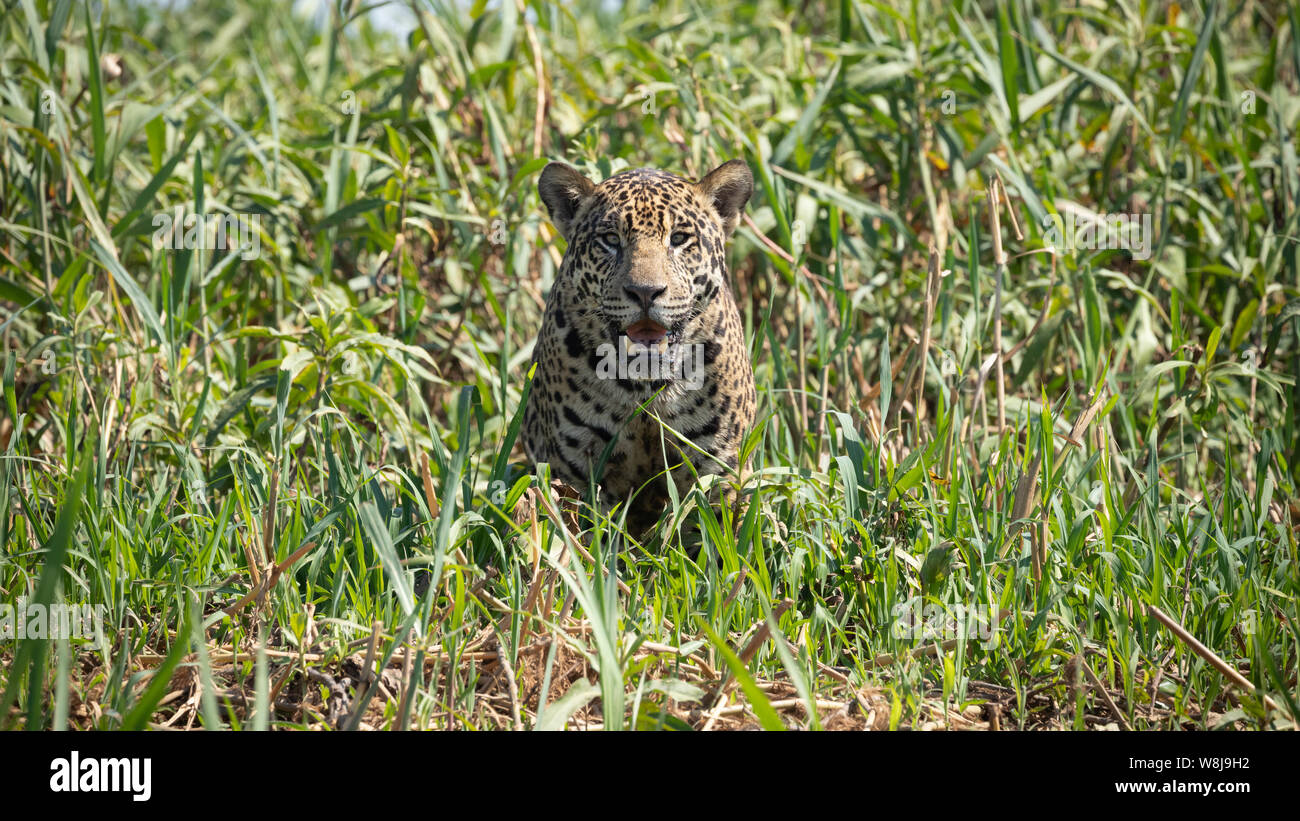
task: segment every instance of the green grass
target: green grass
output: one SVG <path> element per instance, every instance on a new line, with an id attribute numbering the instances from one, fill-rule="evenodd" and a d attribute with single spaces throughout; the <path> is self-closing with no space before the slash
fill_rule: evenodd
<path id="1" fill-rule="evenodd" d="M 143 6 L 8 0 L 0 29 L 0 297 L 5 405 L 0 423 L 1 601 L 103 605 L 103 631 L 89 638 L 0 640 L 0 724 L 6 727 L 665 728 L 1293 728 L 1297 718 L 1300 309 L 1295 126 L 1300 109 L 1300 11 L 1282 4 L 1064 3 L 676 2 L 609 12 L 599 3 L 426 4 L 409 39 L 374 32 L 348 3 L 317 28 L 265 0 L 196 5 L 178 14 Z M 536 173 L 561 158 L 598 177 L 641 164 L 695 176 L 734 156 L 751 164 L 758 190 L 732 245 L 732 268 L 760 392 L 739 508 L 709 508 L 699 487 L 676 499 L 644 547 L 620 533 L 620 513 L 583 520 L 524 466 L 517 435 L 533 336 L 563 248 L 536 197 Z M 156 219 L 175 210 L 258 217 L 258 254 L 155 246 Z M 1046 249 L 1052 214 L 1149 215 L 1150 258 L 1107 248 Z M 1254 685 L 1247 693 L 1151 613 L 1168 615 Z M 992 615 L 987 642 L 978 623 L 944 626 L 958 610 Z M 1000 178 L 1008 196 L 991 210 L 989 188 Z"/>

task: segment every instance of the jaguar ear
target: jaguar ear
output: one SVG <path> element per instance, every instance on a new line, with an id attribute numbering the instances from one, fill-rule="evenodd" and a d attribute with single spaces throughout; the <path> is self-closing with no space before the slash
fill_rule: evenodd
<path id="1" fill-rule="evenodd" d="M 750 168 L 744 161 L 736 159 L 727 162 L 716 168 L 696 184 L 697 189 L 712 203 L 715 210 L 722 220 L 724 232 L 728 236 L 733 232 L 739 221 L 740 215 L 753 193 L 753 178 Z"/>
<path id="2" fill-rule="evenodd" d="M 539 179 L 538 188 L 541 198 L 545 204 L 552 222 L 566 240 L 570 239 L 570 232 L 573 220 L 582 204 L 595 188 L 594 184 L 574 168 L 562 163 L 551 163 L 543 171 Z"/>

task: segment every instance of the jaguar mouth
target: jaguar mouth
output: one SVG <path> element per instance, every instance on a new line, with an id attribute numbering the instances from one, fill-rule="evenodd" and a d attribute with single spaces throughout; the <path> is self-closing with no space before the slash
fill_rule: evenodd
<path id="1" fill-rule="evenodd" d="M 670 330 L 647 318 L 638 321 L 629 326 L 624 330 L 624 334 L 633 342 L 649 347 L 657 346 L 671 337 Z"/>
<path id="2" fill-rule="evenodd" d="M 609 337 L 617 350 L 627 349 L 631 353 L 649 350 L 657 350 L 665 354 L 681 342 L 685 329 L 685 321 L 676 322 L 666 326 L 648 317 L 643 317 L 630 324 L 625 325 L 611 321 L 607 325 Z"/>

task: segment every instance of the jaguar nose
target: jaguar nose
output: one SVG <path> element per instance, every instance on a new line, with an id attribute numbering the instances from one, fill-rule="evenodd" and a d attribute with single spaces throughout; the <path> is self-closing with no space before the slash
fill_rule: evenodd
<path id="1" fill-rule="evenodd" d="M 625 291 L 635 303 L 639 304 L 643 309 L 648 311 L 655 300 L 667 291 L 667 287 L 656 284 L 632 284 L 625 286 Z"/>

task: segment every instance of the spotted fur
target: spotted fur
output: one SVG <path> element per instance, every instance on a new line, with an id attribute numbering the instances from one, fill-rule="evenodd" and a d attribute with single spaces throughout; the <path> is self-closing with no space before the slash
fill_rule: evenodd
<path id="1" fill-rule="evenodd" d="M 665 467 L 680 488 L 692 477 L 682 458 L 686 458 L 700 476 L 738 470 L 740 441 L 755 420 L 755 385 L 738 309 L 730 289 L 724 247 L 754 189 L 748 165 L 733 159 L 696 183 L 652 168 L 629 170 L 596 185 L 568 166 L 554 162 L 540 175 L 539 192 L 568 247 L 548 301 L 533 357 L 537 369 L 523 423 L 523 443 L 532 462 L 549 462 L 554 476 L 585 492 L 608 445 L 614 442 L 599 479 L 603 501 L 611 506 L 636 492 L 632 518 L 653 521 L 666 498 Z M 666 332 L 669 349 L 704 366 L 688 379 L 684 371 L 653 374 L 659 379 L 611 378 L 604 357 L 616 350 L 629 327 L 648 320 Z M 685 445 L 637 407 L 647 403 L 647 409 L 704 452 Z"/>

